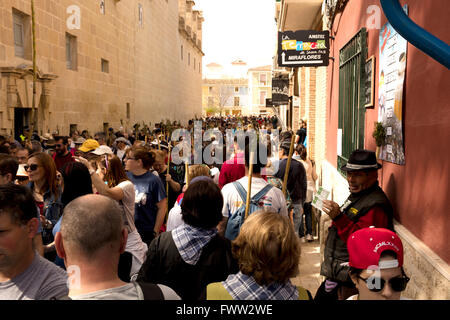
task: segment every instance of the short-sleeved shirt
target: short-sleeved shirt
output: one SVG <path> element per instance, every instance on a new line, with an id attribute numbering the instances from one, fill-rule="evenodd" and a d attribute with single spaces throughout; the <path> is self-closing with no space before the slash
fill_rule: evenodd
<path id="1" fill-rule="evenodd" d="M 144 232 L 153 231 L 155 224 L 158 210 L 157 203 L 166 198 L 166 193 L 160 178 L 148 171 L 144 175 L 136 176 L 129 172 L 127 174 L 129 178 L 135 186 L 135 225 L 139 232 Z"/>
<path id="2" fill-rule="evenodd" d="M 124 223 L 127 227 L 129 232 L 133 232 L 136 228 L 135 223 L 135 189 L 133 183 L 129 180 L 123 181 L 116 186 L 122 189 L 124 195 L 121 201 L 119 202 L 124 211 Z"/>
<path id="3" fill-rule="evenodd" d="M 263 196 L 258 205 L 261 209 L 271 209 L 287 217 L 288 213 L 285 199 L 281 190 L 275 187 L 270 189 L 268 193 L 264 196 Z M 233 183 L 231 183 L 224 186 L 222 190 L 222 194 L 224 199 L 224 203 L 222 211 L 223 216 L 228 218 L 230 216 L 240 208 L 244 203 Z M 255 196 L 256 194 L 268 184 L 264 179 L 252 177 L 251 197 Z M 247 190 L 248 182 L 248 177 L 244 177 L 236 181 L 241 183 L 245 190 Z"/>
<path id="4" fill-rule="evenodd" d="M 31 265 L 23 272 L 7 282 L 0 282 L 0 300 L 46 300 L 63 298 L 68 295 L 68 288 L 67 283 L 68 277 L 66 271 L 36 253 Z"/>
<path id="5" fill-rule="evenodd" d="M 144 296 L 142 290 L 139 285 L 135 282 L 131 282 L 123 286 L 98 291 L 80 295 L 69 297 L 73 300 L 144 300 Z M 165 301 L 166 300 L 182 300 L 175 292 L 175 291 L 165 285 L 157 284 L 157 285 L 161 290 Z"/>

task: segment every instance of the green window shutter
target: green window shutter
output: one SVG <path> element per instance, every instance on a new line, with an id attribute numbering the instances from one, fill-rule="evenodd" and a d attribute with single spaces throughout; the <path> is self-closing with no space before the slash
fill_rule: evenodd
<path id="1" fill-rule="evenodd" d="M 364 82 L 363 82 L 365 70 L 364 66 L 367 58 L 367 33 L 364 27 L 340 50 L 339 57 L 339 107 L 338 128 L 342 130 L 342 154 L 337 156 L 337 168 L 344 176 L 344 172 L 341 172 L 340 167 L 346 163 L 352 151 L 359 148 L 364 148 L 365 111 L 364 102 Z"/>

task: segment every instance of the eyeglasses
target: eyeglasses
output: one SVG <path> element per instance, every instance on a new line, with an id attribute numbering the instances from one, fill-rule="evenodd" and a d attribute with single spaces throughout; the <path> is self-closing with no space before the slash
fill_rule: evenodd
<path id="1" fill-rule="evenodd" d="M 387 281 L 379 277 L 370 277 L 366 279 L 362 278 L 363 277 L 358 276 L 358 278 L 365 281 L 369 290 L 373 292 L 381 292 L 384 288 L 386 282 Z M 389 284 L 393 291 L 400 292 L 404 291 L 406 289 L 407 283 L 411 280 L 405 275 L 401 276 L 392 278 L 388 280 Z"/>
<path id="2" fill-rule="evenodd" d="M 28 171 L 34 171 L 38 169 L 38 167 L 40 167 L 39 165 L 35 164 L 31 164 L 30 166 L 26 165 L 24 167 L 25 170 Z"/>

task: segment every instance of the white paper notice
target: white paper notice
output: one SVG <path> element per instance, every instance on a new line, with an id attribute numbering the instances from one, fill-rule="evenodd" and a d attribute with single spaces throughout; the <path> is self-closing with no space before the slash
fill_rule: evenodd
<path id="1" fill-rule="evenodd" d="M 312 203 L 313 204 L 311 205 L 320 210 L 322 210 L 323 206 L 323 200 L 327 200 L 330 191 L 326 190 L 321 187 L 319 187 L 317 192 L 314 196 Z"/>
<path id="2" fill-rule="evenodd" d="M 392 134 L 392 127 L 387 127 L 386 130 L 386 134 L 387 136 L 391 136 Z"/>

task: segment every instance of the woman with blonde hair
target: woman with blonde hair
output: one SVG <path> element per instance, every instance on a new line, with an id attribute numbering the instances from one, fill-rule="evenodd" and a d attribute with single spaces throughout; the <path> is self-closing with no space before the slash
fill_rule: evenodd
<path id="1" fill-rule="evenodd" d="M 225 281 L 210 284 L 207 288 L 207 300 L 307 300 L 312 299 L 310 292 L 304 288 L 294 286 L 290 280 L 298 274 L 299 260 L 301 251 L 299 240 L 288 218 L 272 211 L 259 210 L 250 215 L 243 224 L 239 234 L 232 244 L 233 256 L 237 259 L 240 271 L 236 274 L 230 275 Z"/>

